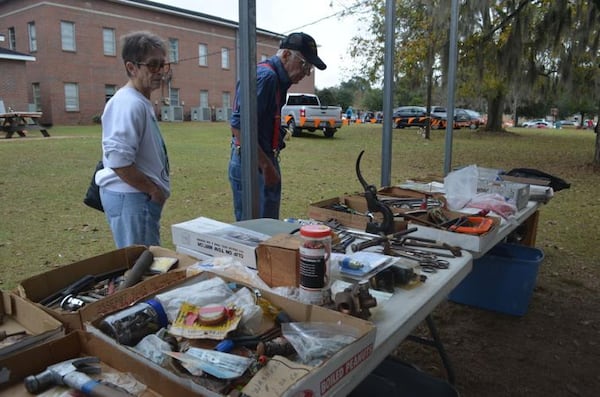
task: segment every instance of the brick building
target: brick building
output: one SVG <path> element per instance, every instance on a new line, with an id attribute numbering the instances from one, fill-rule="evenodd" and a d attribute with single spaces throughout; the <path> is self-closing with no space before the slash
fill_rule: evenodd
<path id="1" fill-rule="evenodd" d="M 238 23 L 224 19 L 144 0 L 63 0 L 50 2 L 38 0 L 0 0 L 0 43 L 0 47 L 34 57 L 35 61 L 21 63 L 24 67 L 8 67 L 5 60 L 0 60 L 3 83 L 0 87 L 0 98 L 15 108 L 42 111 L 43 115 L 42 123 L 68 125 L 92 123 L 94 118 L 101 114 L 106 99 L 128 80 L 120 56 L 120 36 L 134 30 L 149 30 L 164 38 L 168 43 L 172 74 L 152 96 L 157 114 L 164 120 L 226 120 L 230 114 L 238 73 Z M 277 50 L 282 35 L 257 28 L 257 61 L 273 55 Z M 314 76 L 310 76 L 294 87 L 297 92 L 314 92 Z M 6 89 L 6 81 L 13 81 L 21 87 L 10 91 Z M 16 96 L 12 92 L 28 94 Z"/>

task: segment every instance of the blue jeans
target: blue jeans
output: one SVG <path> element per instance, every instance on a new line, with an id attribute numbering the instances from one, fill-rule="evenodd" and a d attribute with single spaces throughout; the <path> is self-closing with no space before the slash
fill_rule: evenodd
<path id="1" fill-rule="evenodd" d="M 281 182 L 272 186 L 265 186 L 262 173 L 259 173 L 259 188 L 259 214 L 260 218 L 268 218 L 279 219 L 281 196 L 281 191 L 282 187 Z M 234 209 L 234 214 L 237 222 L 242 220 L 243 211 L 242 210 L 242 180 L 241 157 L 238 149 L 232 147 L 231 155 L 228 169 L 230 184 L 232 189 Z M 279 162 L 276 157 L 271 157 L 278 173 L 281 175 L 280 171 Z"/>
<path id="2" fill-rule="evenodd" d="M 104 188 L 100 188 L 101 199 L 107 220 L 112 232 L 117 249 L 133 245 L 160 246 L 160 220 L 163 206 L 150 200 L 150 195 L 143 193 L 124 193 L 111 191 Z"/>

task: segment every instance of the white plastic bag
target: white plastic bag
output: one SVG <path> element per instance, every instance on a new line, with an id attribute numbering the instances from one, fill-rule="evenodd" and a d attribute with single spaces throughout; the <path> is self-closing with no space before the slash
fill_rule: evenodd
<path id="1" fill-rule="evenodd" d="M 477 193 L 477 186 L 479 173 L 476 165 L 471 165 L 449 173 L 444 179 L 445 194 L 447 202 L 448 208 L 452 210 L 458 210 L 463 208 Z"/>

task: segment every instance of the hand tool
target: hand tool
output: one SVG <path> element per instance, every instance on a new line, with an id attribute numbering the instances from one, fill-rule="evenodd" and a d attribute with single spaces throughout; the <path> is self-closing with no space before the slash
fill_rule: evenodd
<path id="1" fill-rule="evenodd" d="M 462 250 L 460 247 L 451 245 L 443 242 L 438 242 L 434 240 L 423 238 L 411 237 L 407 237 L 402 240 L 402 245 L 407 246 L 411 246 L 416 247 L 437 249 L 450 251 L 455 257 L 462 257 Z"/>
<path id="2" fill-rule="evenodd" d="M 144 250 L 138 258 L 130 270 L 126 272 L 125 280 L 119 285 L 118 290 L 121 290 L 127 288 L 136 284 L 141 280 L 144 275 L 150 268 L 154 260 L 154 255 L 148 250 Z"/>
<path id="3" fill-rule="evenodd" d="M 55 385 L 67 386 L 81 392 L 86 395 L 94 397 L 131 397 L 131 395 L 120 389 L 111 387 L 90 378 L 87 374 L 97 374 L 101 372 L 101 368 L 98 366 L 88 365 L 100 362 L 99 358 L 90 356 L 68 360 L 50 366 L 44 371 L 36 375 L 27 376 L 24 381 L 27 391 L 33 394 L 38 394 Z"/>
<path id="4" fill-rule="evenodd" d="M 63 299 L 69 295 L 76 295 L 90 288 L 95 284 L 101 281 L 107 280 L 122 274 L 128 269 L 126 268 L 119 268 L 121 269 L 114 270 L 98 275 L 93 275 L 89 274 L 82 277 L 66 287 L 39 301 L 39 303 L 45 306 L 50 307 L 60 303 Z"/>
<path id="5" fill-rule="evenodd" d="M 381 233 L 390 234 L 394 232 L 394 216 L 390 208 L 379 200 L 377 196 L 377 188 L 373 185 L 369 185 L 363 177 L 360 170 L 360 161 L 364 152 L 364 150 L 360 152 L 355 165 L 357 178 L 358 178 L 365 191 L 364 195 L 367 202 L 369 212 L 380 212 L 383 217 L 382 223 L 371 221 L 367 223 L 366 231 L 372 233 Z"/>
<path id="6" fill-rule="evenodd" d="M 388 236 L 379 236 L 374 238 L 370 240 L 363 241 L 359 243 L 353 244 L 351 246 L 352 251 L 355 252 L 363 250 L 370 247 L 376 246 L 381 244 L 385 244 L 389 245 L 390 241 L 401 237 L 407 234 L 409 234 L 417 230 L 416 226 L 402 231 L 394 233 Z"/>

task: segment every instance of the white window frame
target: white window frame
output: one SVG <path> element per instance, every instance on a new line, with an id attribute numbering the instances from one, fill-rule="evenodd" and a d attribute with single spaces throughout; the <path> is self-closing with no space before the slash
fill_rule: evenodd
<path id="1" fill-rule="evenodd" d="M 199 100 L 199 106 L 202 108 L 208 108 L 209 106 L 209 91 L 207 90 L 202 90 L 200 91 Z"/>
<path id="2" fill-rule="evenodd" d="M 61 21 L 60 24 L 61 44 L 62 51 L 75 52 L 76 50 L 75 24 L 75 22 Z"/>
<path id="3" fill-rule="evenodd" d="M 40 84 L 39 82 L 35 82 L 31 84 L 32 90 L 32 96 L 33 102 L 35 106 L 36 111 L 41 111 L 41 91 Z"/>
<path id="4" fill-rule="evenodd" d="M 78 83 L 64 83 L 65 107 L 65 112 L 79 112 L 79 87 Z"/>
<path id="5" fill-rule="evenodd" d="M 103 42 L 103 47 L 104 55 L 109 56 L 116 56 L 116 36 L 115 29 L 111 28 L 103 28 L 102 32 Z"/>
<path id="6" fill-rule="evenodd" d="M 30 52 L 36 52 L 37 50 L 37 37 L 36 31 L 35 22 L 29 22 L 27 25 L 28 30 L 29 48 Z"/>
<path id="7" fill-rule="evenodd" d="M 230 68 L 229 49 L 225 47 L 221 48 L 221 65 L 222 69 L 228 69 Z"/>
<path id="8" fill-rule="evenodd" d="M 113 84 L 105 84 L 104 90 L 105 92 L 105 100 L 107 100 L 115 94 L 117 90 L 117 86 Z"/>
<path id="9" fill-rule="evenodd" d="M 16 49 L 16 32 L 14 27 L 9 27 L 8 30 L 8 39 L 9 49 L 15 51 Z"/>
<path id="10" fill-rule="evenodd" d="M 228 109 L 231 108 L 231 93 L 227 91 L 223 91 L 225 92 L 222 92 L 222 104 L 224 109 Z"/>
<path id="11" fill-rule="evenodd" d="M 178 63 L 179 59 L 179 40 L 175 38 L 169 38 L 168 42 L 169 50 L 169 62 L 172 63 Z"/>
<path id="12" fill-rule="evenodd" d="M 170 106 L 179 106 L 180 104 L 180 92 L 179 88 L 175 88 L 171 87 L 169 91 Z"/>
<path id="13" fill-rule="evenodd" d="M 201 42 L 198 46 L 198 65 L 201 66 L 208 66 L 208 45 Z"/>

